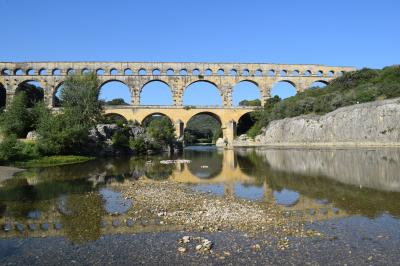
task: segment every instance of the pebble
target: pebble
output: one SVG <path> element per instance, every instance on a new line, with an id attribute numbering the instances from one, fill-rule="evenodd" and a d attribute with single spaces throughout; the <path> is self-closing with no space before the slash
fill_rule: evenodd
<path id="1" fill-rule="evenodd" d="M 186 252 L 186 248 L 182 247 L 180 247 L 179 246 L 178 251 L 182 253 Z"/>

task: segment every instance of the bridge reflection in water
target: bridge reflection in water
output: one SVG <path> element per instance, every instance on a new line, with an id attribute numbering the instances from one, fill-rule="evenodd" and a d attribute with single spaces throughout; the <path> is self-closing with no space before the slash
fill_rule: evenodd
<path id="1" fill-rule="evenodd" d="M 282 203 L 282 209 L 294 213 L 299 213 L 309 220 L 316 220 L 336 218 L 352 215 L 359 215 L 373 218 L 388 213 L 393 216 L 400 217 L 400 178 L 398 174 L 400 167 L 400 151 L 396 149 L 372 149 L 350 150 L 327 149 L 321 150 L 283 149 L 257 149 L 219 150 L 211 148 L 198 147 L 185 150 L 182 156 L 171 157 L 165 156 L 154 156 L 143 158 L 130 158 L 104 159 L 76 165 L 31 170 L 20 173 L 14 178 L 0 183 L 0 222 L 3 226 L 0 237 L 56 235 L 64 235 L 75 242 L 93 240 L 106 233 L 117 233 L 161 230 L 157 222 L 142 226 L 140 221 L 132 221 L 122 213 L 112 217 L 106 205 L 109 200 L 104 192 L 109 184 L 115 182 L 130 182 L 142 177 L 155 180 L 172 180 L 187 184 L 195 189 L 205 189 L 226 197 L 242 197 L 269 203 Z M 178 163 L 166 165 L 160 164 L 160 160 L 183 158 L 191 160 L 190 164 Z"/>

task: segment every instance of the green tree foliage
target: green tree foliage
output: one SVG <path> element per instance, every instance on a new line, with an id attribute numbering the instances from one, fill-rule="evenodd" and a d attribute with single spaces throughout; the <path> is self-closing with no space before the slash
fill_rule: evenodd
<path id="1" fill-rule="evenodd" d="M 378 70 L 365 68 L 360 70 L 346 73 L 342 76 L 335 79 L 323 89 L 319 88 L 312 88 L 287 99 L 281 100 L 277 97 L 271 98 L 266 104 L 263 110 L 254 112 L 253 118 L 257 121 L 247 134 L 253 137 L 260 133 L 261 128 L 267 126 L 270 121 L 312 113 L 319 114 L 325 114 L 343 106 L 383 99 L 396 97 L 400 97 L 400 66 L 391 66 Z"/>
<path id="2" fill-rule="evenodd" d="M 39 87 L 29 83 L 23 83 L 19 85 L 16 91 L 17 91 L 17 94 L 23 92 L 26 94 L 27 98 L 27 106 L 28 108 L 32 108 L 36 103 L 43 101 L 44 97 L 44 92 L 43 88 Z"/>
<path id="3" fill-rule="evenodd" d="M 152 120 L 149 124 L 147 128 L 147 133 L 148 133 L 150 137 L 154 139 L 155 145 L 159 144 L 160 148 L 164 146 L 168 146 L 171 147 L 175 139 L 175 130 L 174 126 L 171 121 L 167 118 L 166 117 L 162 117 L 162 118 Z"/>
<path id="4" fill-rule="evenodd" d="M 85 75 L 74 75 L 67 78 L 64 83 L 64 88 L 61 93 L 62 112 L 54 114 L 49 110 L 43 107 L 39 110 L 40 115 L 37 127 L 38 132 L 40 137 L 38 141 L 39 150 L 44 154 L 48 155 L 65 154 L 86 154 L 90 152 L 85 149 L 87 146 L 89 129 L 98 123 L 102 118 L 102 106 L 98 98 L 98 87 L 99 83 L 95 74 L 89 74 Z"/>
<path id="5" fill-rule="evenodd" d="M 109 101 L 107 101 L 103 104 L 108 105 L 130 105 L 123 100 L 125 99 L 120 98 L 116 98 Z"/>
<path id="6" fill-rule="evenodd" d="M 11 103 L 8 107 L 6 111 L 2 113 L 0 118 L 0 122 L 2 133 L 6 136 L 11 135 L 15 135 L 20 138 L 25 137 L 28 131 L 32 129 L 33 120 L 32 119 L 32 112 L 26 108 L 28 103 L 27 95 L 23 92 L 21 92 L 15 95 Z"/>
<path id="7" fill-rule="evenodd" d="M 34 143 L 30 142 L 23 142 L 18 140 L 15 135 L 11 135 L 6 138 L 0 143 L 0 160 L 1 162 L 25 160 L 32 159 L 38 157 L 37 147 Z"/>
<path id="8" fill-rule="evenodd" d="M 239 106 L 261 106 L 261 101 L 259 99 L 255 99 L 253 100 L 243 100 L 239 102 Z"/>
<path id="9" fill-rule="evenodd" d="M 214 143 L 222 135 L 221 130 L 221 125 L 219 121 L 215 118 L 210 115 L 206 114 L 199 114 L 192 117 L 189 121 L 185 130 L 184 137 L 185 143 L 190 144 L 194 144 L 199 142 L 208 143 Z"/>

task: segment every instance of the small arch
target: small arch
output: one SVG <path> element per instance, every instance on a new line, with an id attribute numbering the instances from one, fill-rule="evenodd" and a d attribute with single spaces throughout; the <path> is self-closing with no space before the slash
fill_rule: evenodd
<path id="1" fill-rule="evenodd" d="M 39 70 L 39 75 L 47 75 L 47 70 L 44 68 L 43 68 Z"/>
<path id="2" fill-rule="evenodd" d="M 206 69 L 204 73 L 205 73 L 206 76 L 209 76 L 213 74 L 212 70 L 208 68 L 209 69 Z"/>
<path id="3" fill-rule="evenodd" d="M 133 73 L 133 72 L 130 68 L 126 68 L 125 70 L 124 68 L 124 75 L 132 75 Z"/>
<path id="4" fill-rule="evenodd" d="M 35 75 L 35 70 L 33 69 L 28 69 L 27 71 L 27 75 Z"/>
<path id="5" fill-rule="evenodd" d="M 345 73 L 345 71 L 339 71 L 338 73 L 337 71 L 337 76 L 340 77 L 344 75 Z"/>
<path id="6" fill-rule="evenodd" d="M 19 68 L 15 70 L 14 74 L 17 75 L 23 75 L 24 73 L 22 69 Z"/>
<path id="7" fill-rule="evenodd" d="M 248 112 L 244 114 L 239 118 L 236 129 L 236 135 L 239 136 L 243 134 L 246 134 L 250 128 L 254 125 L 256 121 L 253 117 L 252 114 L 255 112 Z"/>
<path id="8" fill-rule="evenodd" d="M 295 85 L 292 81 L 286 80 L 282 80 L 277 82 L 276 82 L 272 88 L 271 92 L 271 96 L 273 97 L 277 95 L 278 96 L 282 99 L 283 99 L 296 95 L 297 91 Z"/>
<path id="9" fill-rule="evenodd" d="M 128 124 L 128 121 L 123 115 L 115 113 L 107 113 L 105 114 L 104 115 L 104 119 L 106 124 L 117 124 L 121 123 L 124 124 Z"/>
<path id="10" fill-rule="evenodd" d="M 158 119 L 167 118 L 172 124 L 173 122 L 173 120 L 167 115 L 163 113 L 159 112 L 154 112 L 156 113 L 152 113 L 143 118 L 142 122 L 141 120 L 141 124 L 143 127 L 147 127 L 154 119 Z"/>
<path id="11" fill-rule="evenodd" d="M 119 73 L 117 69 L 116 68 L 112 68 L 110 71 L 110 75 L 118 75 Z"/>
<path id="12" fill-rule="evenodd" d="M 268 72 L 268 76 L 275 76 L 276 73 L 274 69 L 270 69 Z"/>
<path id="13" fill-rule="evenodd" d="M 96 70 L 96 74 L 99 76 L 105 75 L 103 74 L 105 73 L 104 69 L 100 68 Z"/>
<path id="14" fill-rule="evenodd" d="M 260 106 L 261 104 L 260 100 L 261 96 L 260 91 L 258 84 L 253 81 L 243 80 L 238 83 L 233 87 L 232 92 L 232 104 L 235 106 Z"/>
<path id="15" fill-rule="evenodd" d="M 196 75 L 196 76 L 200 75 L 200 70 L 199 69 L 195 69 L 192 71 L 192 75 Z"/>
<path id="16" fill-rule="evenodd" d="M 248 69 L 243 69 L 242 74 L 244 76 L 249 76 L 250 73 Z"/>
<path id="17" fill-rule="evenodd" d="M 174 69 L 170 68 L 168 70 L 167 68 L 166 74 L 169 76 L 174 75 Z"/>
<path id="18" fill-rule="evenodd" d="M 311 76 L 312 74 L 313 73 L 309 70 L 307 70 L 304 72 L 304 76 Z"/>
<path id="19" fill-rule="evenodd" d="M 257 69 L 255 72 L 255 76 L 262 76 L 262 72 L 263 73 L 261 69 Z"/>
<path id="20" fill-rule="evenodd" d="M 185 69 L 181 69 L 179 73 L 181 74 L 179 75 L 187 75 L 187 70 Z"/>
<path id="21" fill-rule="evenodd" d="M 153 69 L 152 74 L 153 75 L 160 75 L 161 71 L 160 73 L 160 69 Z"/>
<path id="22" fill-rule="evenodd" d="M 191 83 L 185 88 L 183 95 L 183 101 L 184 105 L 195 105 L 208 106 L 206 105 L 221 106 L 222 104 L 222 99 L 221 94 L 216 84 L 210 81 L 206 80 L 199 80 Z"/>
<path id="23" fill-rule="evenodd" d="M 73 68 L 69 68 L 67 71 L 67 75 L 74 75 L 75 74 L 75 70 Z"/>
<path id="24" fill-rule="evenodd" d="M 83 68 L 81 73 L 84 75 L 86 75 L 90 73 L 90 70 L 88 68 L 84 68 L 84 70 Z"/>
<path id="25" fill-rule="evenodd" d="M 336 73 L 332 70 L 328 72 L 328 76 L 331 77 L 333 77 L 335 74 Z"/>
<path id="26" fill-rule="evenodd" d="M 231 69 L 229 73 L 230 76 L 237 76 L 237 70 L 235 69 Z"/>
<path id="27" fill-rule="evenodd" d="M 173 105 L 173 97 L 172 90 L 169 85 L 165 81 L 159 80 L 151 80 L 143 85 L 143 86 L 140 90 L 140 104 L 143 105 Z"/>
<path id="28" fill-rule="evenodd" d="M 310 88 L 314 88 L 312 89 L 319 88 L 321 89 L 326 87 L 329 83 L 329 82 L 323 80 L 319 80 L 314 82 L 308 87 Z"/>
<path id="29" fill-rule="evenodd" d="M 316 73 L 316 76 L 323 76 L 323 72 L 324 71 L 320 70 Z"/>
<path id="30" fill-rule="evenodd" d="M 100 85 L 99 90 L 99 99 L 105 103 L 106 104 L 111 103 L 116 101 L 120 101 L 122 106 L 123 105 L 129 105 L 130 102 L 131 104 L 131 99 L 132 97 L 130 88 L 123 82 L 119 80 L 113 79 L 107 81 Z M 122 98 L 123 102 L 119 100 Z"/>
<path id="31" fill-rule="evenodd" d="M 4 77 L 5 76 L 11 75 L 11 71 L 9 69 L 5 68 L 1 71 L 1 73 Z"/>
<path id="32" fill-rule="evenodd" d="M 217 74 L 217 75 L 221 76 L 224 75 L 224 70 L 222 69 L 218 69 Z"/>
<path id="33" fill-rule="evenodd" d="M 37 103 L 44 100 L 44 91 L 39 82 L 35 80 L 28 80 L 19 84 L 16 90 L 16 94 L 23 92 L 26 94 L 28 100 L 27 107 L 31 108 L 32 107 Z"/>
<path id="34" fill-rule="evenodd" d="M 295 70 L 292 72 L 292 76 L 299 76 L 300 73 L 299 70 Z"/>
<path id="35" fill-rule="evenodd" d="M 200 112 L 190 117 L 185 126 L 184 133 L 184 140 L 186 145 L 190 145 L 202 143 L 203 144 L 207 143 L 211 144 L 215 143 L 218 138 L 222 136 L 222 132 L 221 128 L 222 124 L 219 116 L 211 112 Z M 203 126 L 207 124 L 207 127 Z"/>
<path id="36" fill-rule="evenodd" d="M 140 68 L 142 69 L 139 69 L 138 74 L 141 75 L 146 75 L 147 72 L 146 71 L 144 68 Z"/>
<path id="37" fill-rule="evenodd" d="M 287 76 L 287 70 L 281 70 L 280 72 L 280 76 Z"/>
<path id="38" fill-rule="evenodd" d="M 57 68 L 56 68 L 52 70 L 52 75 L 57 76 L 61 75 L 61 70 Z"/>

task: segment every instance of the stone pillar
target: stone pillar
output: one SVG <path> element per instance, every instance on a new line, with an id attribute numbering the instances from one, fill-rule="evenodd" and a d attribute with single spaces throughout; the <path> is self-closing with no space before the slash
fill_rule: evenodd
<path id="1" fill-rule="evenodd" d="M 274 203 L 275 201 L 274 194 L 273 196 L 273 191 L 270 187 L 267 182 L 267 180 L 264 180 L 263 187 L 263 192 L 264 200 L 269 203 Z"/>
<path id="2" fill-rule="evenodd" d="M 44 93 L 44 98 L 43 100 L 46 105 L 48 108 L 52 108 L 54 103 L 54 93 L 53 95 L 54 90 L 54 86 L 52 86 L 46 81 L 48 80 L 42 80 L 41 79 L 40 84 L 43 89 Z"/>
<path id="3" fill-rule="evenodd" d="M 182 106 L 183 104 L 183 90 L 181 89 L 174 89 L 173 92 L 173 105 L 176 106 Z"/>
<path id="4" fill-rule="evenodd" d="M 261 97 L 260 102 L 261 100 L 261 106 L 265 106 L 265 105 L 267 102 L 270 97 L 271 99 L 271 93 L 272 87 L 270 87 L 264 86 L 266 87 L 262 87 L 260 91 Z"/>
<path id="5" fill-rule="evenodd" d="M 132 88 L 131 86 L 130 90 L 131 88 L 131 104 L 134 106 L 139 106 L 140 104 L 140 90 L 136 88 Z"/>
<path id="6" fill-rule="evenodd" d="M 233 120 L 231 120 L 227 122 L 222 129 L 223 133 L 223 137 L 226 142 L 227 140 L 228 146 L 232 146 L 233 145 L 233 141 L 236 136 L 236 122 Z"/>
<path id="7" fill-rule="evenodd" d="M 222 106 L 225 107 L 232 107 L 232 86 L 228 85 L 223 85 L 221 89 L 220 89 L 222 100 Z"/>
<path id="8" fill-rule="evenodd" d="M 179 119 L 175 121 L 174 124 L 176 135 L 178 139 L 182 137 L 183 137 L 184 131 L 184 123 Z"/>

